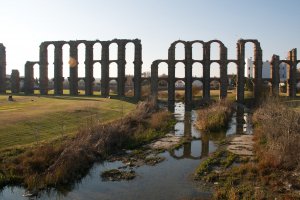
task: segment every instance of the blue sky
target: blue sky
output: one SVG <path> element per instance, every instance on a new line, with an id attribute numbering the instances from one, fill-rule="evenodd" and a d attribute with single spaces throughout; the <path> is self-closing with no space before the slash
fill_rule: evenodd
<path id="1" fill-rule="evenodd" d="M 168 46 L 177 39 L 190 40 L 197 39 L 207 41 L 213 39 L 219 39 L 227 46 L 229 58 L 236 59 L 236 43 L 239 38 L 252 39 L 259 39 L 263 50 L 263 60 L 269 60 L 274 52 L 284 58 L 290 49 L 300 47 L 300 14 L 299 10 L 300 0 L 278 0 L 274 1 L 268 0 L 158 0 L 48 0 L 1 0 L 0 15 L 0 42 L 6 46 L 7 56 L 7 73 L 11 73 L 11 69 L 19 69 L 21 74 L 24 75 L 24 65 L 27 60 L 32 61 L 38 60 L 40 43 L 49 40 L 74 40 L 78 39 L 93 40 L 108 40 L 116 38 L 123 39 L 133 39 L 138 38 L 142 40 L 143 50 L 143 71 L 149 71 L 152 60 L 167 58 Z M 247 45 L 247 56 L 252 56 L 251 45 Z M 67 67 L 64 71 L 64 76 L 67 76 Z M 128 73 L 134 73 L 129 69 Z M 184 52 L 179 50 L 179 54 Z M 182 69 L 177 73 L 182 73 Z"/>

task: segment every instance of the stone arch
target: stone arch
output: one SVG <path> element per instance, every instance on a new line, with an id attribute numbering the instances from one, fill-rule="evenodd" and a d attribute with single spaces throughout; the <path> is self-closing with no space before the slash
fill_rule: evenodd
<path id="1" fill-rule="evenodd" d="M 86 70 L 85 65 L 86 50 L 86 46 L 84 42 L 80 42 L 77 47 L 78 51 L 78 56 L 77 60 L 78 66 L 78 76 L 80 77 L 84 77 L 85 75 Z"/>
<path id="2" fill-rule="evenodd" d="M 166 100 L 170 99 L 168 97 L 168 91 L 169 85 L 167 80 L 165 79 L 159 79 L 158 84 L 158 99 L 162 100 Z"/>
<path id="3" fill-rule="evenodd" d="M 84 77 L 80 77 L 82 78 L 78 78 L 78 94 L 81 95 L 85 95 L 85 84 L 86 86 Z"/>
<path id="4" fill-rule="evenodd" d="M 116 42 L 111 42 L 109 45 L 109 60 L 117 60 L 118 58 L 118 43 Z"/>
<path id="5" fill-rule="evenodd" d="M 192 59 L 195 60 L 203 60 L 204 48 L 204 42 L 199 40 L 194 40 L 196 41 L 192 41 L 190 42 L 192 46 Z"/>
<path id="6" fill-rule="evenodd" d="M 172 43 L 170 48 L 174 50 L 175 54 L 175 60 L 184 60 L 185 58 L 185 52 L 186 42 L 181 40 L 177 40 L 179 41 L 176 41 Z"/>
<path id="7" fill-rule="evenodd" d="M 94 91 L 96 95 L 100 92 L 101 88 L 101 63 L 97 61 L 98 62 L 94 62 L 93 67 L 93 75 L 94 79 L 93 86 L 93 91 Z"/>
<path id="8" fill-rule="evenodd" d="M 109 95 L 117 95 L 118 87 L 118 82 L 117 78 L 112 78 L 114 79 L 110 79 L 109 84 Z"/>
<path id="9" fill-rule="evenodd" d="M 192 90 L 193 100 L 198 100 L 202 98 L 203 98 L 203 82 L 199 80 L 193 80 L 192 85 Z"/>
<path id="10" fill-rule="evenodd" d="M 169 66 L 167 62 L 165 61 L 160 61 L 157 66 L 158 66 L 158 77 L 164 77 L 166 76 L 167 78 L 168 74 L 168 70 Z"/>
<path id="11" fill-rule="evenodd" d="M 296 72 L 297 70 L 296 75 L 296 96 L 300 96 L 300 61 L 298 61 L 296 67 Z"/>
<path id="12" fill-rule="evenodd" d="M 101 60 L 102 56 L 102 43 L 101 45 L 100 41 L 96 41 L 93 45 L 93 58 L 94 62 L 96 60 Z"/>
<path id="13" fill-rule="evenodd" d="M 62 47 L 62 59 L 63 63 L 62 68 L 63 84 L 63 92 L 66 93 L 65 91 L 70 89 L 70 85 L 69 82 L 68 77 L 70 77 L 70 67 L 69 63 L 70 57 L 70 45 L 68 43 L 64 43 Z"/>
<path id="14" fill-rule="evenodd" d="M 176 79 L 175 84 L 175 100 L 184 100 L 185 94 L 185 90 L 186 84 L 184 80 L 184 78 L 179 78 L 181 79 Z"/>
<path id="15" fill-rule="evenodd" d="M 200 62 L 194 62 L 192 66 L 192 77 L 194 78 L 198 78 L 203 77 L 203 64 Z"/>
<path id="16" fill-rule="evenodd" d="M 111 61 L 109 64 L 109 77 L 112 78 L 117 78 L 118 76 L 118 65 L 116 61 Z"/>
<path id="17" fill-rule="evenodd" d="M 215 62 L 211 62 L 210 65 L 210 77 L 216 77 L 220 78 L 220 71 L 221 65 L 217 62 L 213 61 Z"/>
<path id="18" fill-rule="evenodd" d="M 134 64 L 135 58 L 135 45 L 136 45 L 134 41 L 127 41 L 124 47 L 124 55 L 125 53 L 124 59 L 124 63 L 125 67 L 124 74 L 126 79 L 125 86 L 125 96 L 135 96 L 134 90 L 136 83 L 134 80 L 135 68 Z M 141 88 L 143 94 L 145 89 L 142 85 Z M 123 62 L 121 61 L 119 60 L 119 62 Z M 141 94 L 142 96 L 144 95 L 142 94 Z M 149 89 L 150 91 L 150 86 Z"/>
<path id="19" fill-rule="evenodd" d="M 53 80 L 54 76 L 54 55 L 55 47 L 54 43 L 48 43 L 46 49 L 47 49 L 47 53 L 48 69 L 48 74 L 47 74 L 49 81 L 52 80 Z M 50 88 L 52 87 L 49 84 Z"/>
<path id="20" fill-rule="evenodd" d="M 175 68 L 175 78 L 184 78 L 186 76 L 185 73 L 185 67 L 186 67 L 184 63 L 180 61 L 178 61 L 177 63 L 176 61 Z"/>
<path id="21" fill-rule="evenodd" d="M 209 45 L 210 51 L 210 60 L 221 60 L 221 57 L 222 49 L 224 46 L 224 45 L 221 41 L 217 40 L 211 40 L 206 43 Z"/>

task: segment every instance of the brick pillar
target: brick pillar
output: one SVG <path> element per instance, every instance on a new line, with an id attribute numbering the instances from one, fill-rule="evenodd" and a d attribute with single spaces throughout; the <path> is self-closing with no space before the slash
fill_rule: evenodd
<path id="1" fill-rule="evenodd" d="M 192 109 L 192 66 L 193 62 L 192 57 L 192 46 L 188 41 L 185 46 L 185 110 L 187 111 L 191 111 Z"/>
<path id="2" fill-rule="evenodd" d="M 40 49 L 40 58 L 39 65 L 40 63 L 40 68 L 39 72 L 40 72 L 39 84 L 40 90 L 40 94 L 45 95 L 49 94 L 48 93 L 48 50 L 47 52 L 48 43 L 44 43 L 46 42 L 42 43 L 41 42 Z"/>
<path id="3" fill-rule="evenodd" d="M 6 52 L 5 47 L 1 42 L 0 45 L 0 94 L 5 94 L 6 92 Z"/>
<path id="4" fill-rule="evenodd" d="M 243 41 L 239 40 L 237 44 L 238 61 L 237 74 L 237 84 L 236 95 L 236 99 L 238 103 L 243 103 L 244 99 L 244 91 L 245 79 L 244 75 L 245 71 L 245 45 Z"/>
<path id="5" fill-rule="evenodd" d="M 210 45 L 206 43 L 205 43 L 203 47 L 204 47 L 203 52 L 204 52 L 203 59 L 203 97 L 204 101 L 209 101 L 210 99 L 210 63 Z"/>
<path id="6" fill-rule="evenodd" d="M 220 67 L 220 99 L 223 99 L 227 97 L 228 80 L 227 69 L 227 48 L 225 46 L 221 46 L 220 49 L 221 52 L 220 53 L 221 57 L 220 55 L 221 60 Z"/>
<path id="7" fill-rule="evenodd" d="M 134 95 L 136 100 L 140 100 L 141 96 L 141 77 L 142 63 L 142 47 L 141 42 L 140 40 L 136 40 L 134 44 L 135 44 L 135 49 L 134 66 Z"/>
<path id="8" fill-rule="evenodd" d="M 25 65 L 25 74 L 24 87 L 24 91 L 26 95 L 29 95 L 34 94 L 34 72 L 33 67 L 35 63 L 34 62 L 30 62 L 28 60 Z"/>
<path id="9" fill-rule="evenodd" d="M 93 73 L 93 48 L 94 42 L 85 42 L 86 47 L 85 60 L 85 95 L 93 95 L 93 83 L 95 79 L 94 80 Z"/>
<path id="10" fill-rule="evenodd" d="M 158 94 L 158 63 L 157 61 L 153 61 L 151 67 L 151 94 L 154 99 L 157 100 Z"/>
<path id="11" fill-rule="evenodd" d="M 171 112 L 172 111 L 174 110 L 175 98 L 175 45 L 172 44 L 169 49 L 168 52 L 168 108 Z"/>
<path id="12" fill-rule="evenodd" d="M 106 41 L 105 42 L 101 42 L 102 47 L 101 68 L 101 96 L 105 97 L 109 96 L 109 46 L 110 42 Z"/>
<path id="13" fill-rule="evenodd" d="M 124 96 L 125 94 L 125 71 L 126 61 L 125 57 L 126 47 L 125 49 L 126 42 L 122 41 L 121 40 L 118 44 L 118 62 L 117 60 L 118 66 L 118 96 Z"/>
<path id="14" fill-rule="evenodd" d="M 279 66 L 280 63 L 279 62 L 280 59 L 278 55 L 274 55 L 272 56 L 271 65 L 271 73 L 272 89 L 272 95 L 275 96 L 279 96 L 279 85 L 280 81 Z"/>
<path id="15" fill-rule="evenodd" d="M 288 59 L 290 64 L 287 64 L 289 72 L 289 76 L 286 78 L 288 78 L 287 91 L 289 97 L 296 97 L 296 83 L 297 85 L 296 79 L 297 61 L 297 50 L 295 49 L 291 49 L 293 50 L 289 51 L 287 58 Z"/>
<path id="16" fill-rule="evenodd" d="M 78 47 L 78 43 L 75 41 L 71 41 L 69 42 L 70 48 L 70 56 L 69 65 L 70 69 L 69 69 L 70 74 L 69 81 L 70 91 L 70 95 L 78 95 Z"/>
<path id="17" fill-rule="evenodd" d="M 63 80 L 64 82 L 63 73 L 63 68 L 62 47 L 64 44 L 64 42 L 55 42 L 54 44 L 55 48 L 54 53 L 54 94 L 57 95 L 63 95 Z"/>
<path id="18" fill-rule="evenodd" d="M 20 92 L 20 78 L 19 71 L 17 70 L 12 70 L 11 76 L 10 81 L 11 79 L 11 92 L 16 94 Z"/>
<path id="19" fill-rule="evenodd" d="M 254 59 L 254 71 L 255 75 L 254 84 L 254 97 L 257 99 L 261 97 L 262 87 L 262 67 L 263 63 L 262 58 L 262 52 L 259 41 L 256 44 L 255 42 Z"/>

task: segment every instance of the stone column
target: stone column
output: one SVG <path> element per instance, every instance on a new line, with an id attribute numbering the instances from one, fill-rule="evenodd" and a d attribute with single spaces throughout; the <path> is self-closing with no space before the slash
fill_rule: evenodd
<path id="1" fill-rule="evenodd" d="M 221 52 L 220 53 L 221 57 L 220 55 L 221 60 L 220 65 L 220 99 L 225 99 L 227 96 L 228 81 L 227 68 L 227 48 L 225 46 L 221 46 L 220 49 Z"/>
<path id="2" fill-rule="evenodd" d="M 39 60 L 40 67 L 40 71 L 39 69 L 40 75 L 39 81 L 40 93 L 42 95 L 47 95 L 48 93 L 48 50 L 47 52 L 48 43 L 43 42 L 40 46 L 40 62 Z"/>
<path id="3" fill-rule="evenodd" d="M 289 72 L 287 88 L 287 93 L 289 97 L 296 97 L 296 83 L 297 85 L 296 79 L 297 61 L 297 50 L 295 49 L 291 49 L 293 50 L 289 51 L 287 58 L 287 60 L 289 60 L 288 68 Z"/>
<path id="4" fill-rule="evenodd" d="M 255 75 L 254 84 L 254 97 L 257 99 L 261 97 L 262 87 L 262 67 L 263 63 L 262 58 L 262 52 L 259 41 L 258 43 L 255 43 L 254 56 L 254 71 Z"/>
<path id="5" fill-rule="evenodd" d="M 6 92 L 6 52 L 5 47 L 1 42 L 0 45 L 0 94 L 5 94 Z"/>
<path id="6" fill-rule="evenodd" d="M 238 103 L 243 103 L 244 99 L 244 91 L 245 79 L 244 75 L 245 71 L 245 46 L 244 42 L 239 40 L 237 44 L 238 61 L 237 74 L 237 84 L 236 95 L 236 99 Z"/>
<path id="7" fill-rule="evenodd" d="M 64 44 L 64 42 L 55 42 L 54 44 L 55 48 L 54 53 L 54 94 L 57 95 L 63 95 L 63 83 L 64 79 L 63 74 L 63 69 L 62 48 Z"/>
<path id="8" fill-rule="evenodd" d="M 69 68 L 70 75 L 69 79 L 70 95 L 78 95 L 78 47 L 78 43 L 75 41 L 71 41 L 69 42 L 70 48 L 70 57 L 69 64 L 70 70 Z"/>
<path id="9" fill-rule="evenodd" d="M 271 65 L 271 73 L 272 89 L 272 95 L 275 96 L 279 96 L 279 85 L 280 81 L 279 66 L 280 59 L 278 55 L 274 55 L 272 56 Z"/>
<path id="10" fill-rule="evenodd" d="M 137 101 L 140 100 L 141 96 L 141 77 L 142 61 L 142 48 L 141 41 L 139 40 L 137 40 L 134 42 L 135 46 L 135 50 L 134 67 L 134 94 L 135 98 Z"/>
<path id="11" fill-rule="evenodd" d="M 185 110 L 187 111 L 191 111 L 192 109 L 192 66 L 193 62 L 192 57 L 192 46 L 188 41 L 185 46 Z"/>
<path id="12" fill-rule="evenodd" d="M 204 52 L 203 59 L 203 97 L 204 101 L 209 101 L 210 99 L 210 63 L 211 65 L 210 58 L 210 45 L 207 43 L 205 43 L 203 47 L 204 47 L 203 52 Z"/>
<path id="13" fill-rule="evenodd" d="M 109 48 L 110 42 L 106 41 L 102 42 L 101 43 L 102 47 L 101 68 L 101 96 L 105 97 L 109 96 Z"/>
<path id="14" fill-rule="evenodd" d="M 93 85 L 95 78 L 94 80 L 93 73 L 93 48 L 94 42 L 88 41 L 89 42 L 85 42 L 86 47 L 85 60 L 85 95 L 93 95 Z"/>
<path id="15" fill-rule="evenodd" d="M 34 72 L 33 67 L 35 63 L 27 61 L 25 65 L 25 74 L 24 87 L 24 91 L 26 95 L 29 95 L 34 94 Z"/>
<path id="16" fill-rule="evenodd" d="M 172 44 L 169 49 L 168 52 L 168 108 L 170 111 L 174 111 L 175 97 L 175 61 L 175 46 Z"/>
<path id="17" fill-rule="evenodd" d="M 125 57 L 126 53 L 126 42 L 124 41 L 120 41 L 118 44 L 118 78 L 118 96 L 124 96 L 125 94 L 125 71 L 126 61 Z"/>
<path id="18" fill-rule="evenodd" d="M 11 92 L 15 94 L 19 93 L 20 91 L 20 78 L 19 71 L 17 70 L 12 70 L 10 81 L 11 81 Z"/>
<path id="19" fill-rule="evenodd" d="M 154 99 L 157 100 L 158 94 L 158 63 L 157 61 L 153 61 L 151 67 L 151 94 Z"/>

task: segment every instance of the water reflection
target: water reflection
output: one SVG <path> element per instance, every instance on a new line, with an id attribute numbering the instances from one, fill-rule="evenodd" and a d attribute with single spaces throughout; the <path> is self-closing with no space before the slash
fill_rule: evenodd
<path id="1" fill-rule="evenodd" d="M 250 112 L 249 114 L 249 109 L 242 105 L 237 105 L 235 109 L 235 113 L 234 113 L 232 118 L 230 122 L 229 121 L 229 126 L 227 130 L 226 135 L 237 134 L 252 134 L 252 120 Z"/>

